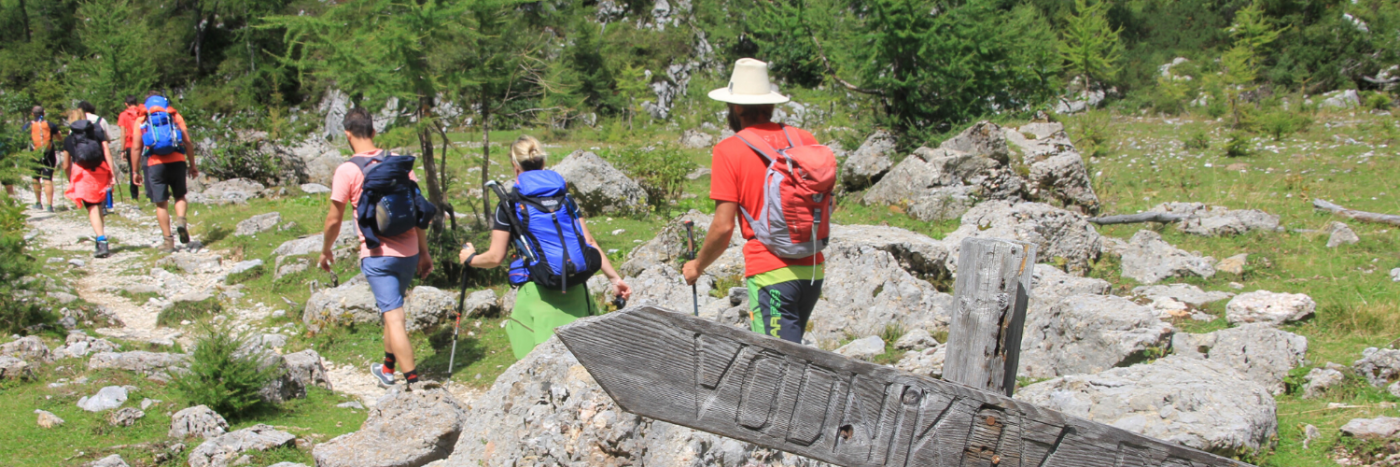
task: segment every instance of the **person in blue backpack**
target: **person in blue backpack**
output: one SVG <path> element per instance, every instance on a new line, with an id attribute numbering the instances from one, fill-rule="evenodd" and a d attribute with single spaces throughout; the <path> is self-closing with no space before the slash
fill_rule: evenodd
<path id="1" fill-rule="evenodd" d="M 544 167 L 547 156 L 536 138 L 524 135 L 511 145 L 511 161 L 517 177 L 515 187 L 498 206 L 493 216 L 490 248 L 479 254 L 471 243 L 466 244 L 458 256 L 462 263 L 475 268 L 494 268 L 506 261 L 508 245 L 513 245 L 516 251 L 509 270 L 510 283 L 520 287 L 506 329 L 515 358 L 524 358 L 531 350 L 551 337 L 555 328 L 596 312 L 585 283 L 595 273 L 601 270 L 609 280 L 616 295 L 626 300 L 633 292 L 612 266 L 585 225 L 561 175 Z"/>
<path id="2" fill-rule="evenodd" d="M 394 373 L 396 368 L 403 373 L 405 384 L 419 383 L 412 346 L 407 335 L 404 305 L 405 295 L 415 274 L 424 279 L 434 270 L 427 240 L 426 228 L 437 210 L 420 195 L 412 170 L 415 157 L 395 154 L 375 147 L 372 116 L 363 107 L 355 107 L 346 113 L 343 123 L 348 141 L 355 155 L 338 167 L 333 176 L 330 207 L 325 221 L 323 247 L 318 263 L 320 268 L 330 273 L 335 257 L 332 247 L 339 236 L 347 201 L 353 206 L 356 231 L 361 241 L 359 250 L 360 268 L 373 294 L 383 322 L 384 362 L 370 365 L 371 374 L 384 386 L 395 385 Z"/>
<path id="3" fill-rule="evenodd" d="M 173 107 L 168 99 L 157 92 L 151 91 L 143 104 L 143 115 L 138 116 L 133 124 L 136 131 L 133 137 L 133 152 L 143 158 L 142 169 L 135 174 L 135 182 L 139 185 L 144 182 L 148 199 L 156 205 L 156 217 L 163 236 L 161 252 L 170 253 L 175 251 L 174 235 L 178 235 L 180 242 L 185 245 L 191 242 L 186 218 L 187 204 L 185 197 L 187 192 L 186 179 L 198 177 L 198 171 L 190 132 L 182 115 Z M 173 222 L 174 234 L 172 234 L 172 220 L 169 209 L 173 197 L 175 216 Z"/>

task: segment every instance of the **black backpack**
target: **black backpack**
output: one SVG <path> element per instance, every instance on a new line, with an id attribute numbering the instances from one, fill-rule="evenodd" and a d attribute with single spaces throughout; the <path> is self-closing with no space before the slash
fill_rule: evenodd
<path id="1" fill-rule="evenodd" d="M 85 118 L 74 122 L 69 126 L 73 133 L 68 137 L 72 140 L 70 157 L 74 163 L 88 170 L 93 170 L 101 166 L 105 161 L 102 143 L 99 139 L 94 125 Z"/>
<path id="2" fill-rule="evenodd" d="M 368 248 L 377 248 L 382 244 L 378 237 L 390 237 L 403 234 L 416 227 L 426 229 L 437 214 L 437 207 L 422 196 L 417 184 L 409 178 L 416 157 L 405 155 L 394 155 L 386 150 L 374 157 L 362 156 L 352 157 L 349 162 L 360 168 L 364 177 L 361 192 L 356 211 L 357 224 Z"/>

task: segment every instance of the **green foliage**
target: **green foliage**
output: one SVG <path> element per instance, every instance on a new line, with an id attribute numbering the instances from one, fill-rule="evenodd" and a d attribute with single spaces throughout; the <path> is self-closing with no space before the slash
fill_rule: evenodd
<path id="1" fill-rule="evenodd" d="M 1230 133 L 1224 147 L 1226 157 L 1244 157 L 1252 155 L 1253 151 L 1250 145 L 1250 138 L 1247 133 L 1240 131 L 1235 131 Z"/>
<path id="2" fill-rule="evenodd" d="M 25 252 L 26 242 L 23 237 L 25 229 L 25 216 L 18 202 L 0 193 L 0 332 L 13 334 L 23 332 L 30 326 L 50 321 L 53 317 L 44 310 L 34 298 L 38 292 L 37 280 L 25 280 L 24 278 L 38 272 L 39 268 L 36 261 Z"/>
<path id="3" fill-rule="evenodd" d="M 284 173 L 282 158 L 272 151 L 263 149 L 265 143 L 260 141 L 250 141 L 238 142 L 230 141 L 212 149 L 210 155 L 199 160 L 199 167 L 202 172 L 219 179 L 244 178 L 255 180 L 268 185 L 277 185 Z"/>
<path id="4" fill-rule="evenodd" d="M 1106 13 L 1110 5 L 1107 0 L 1075 0 L 1075 14 L 1068 17 L 1062 33 L 1063 38 L 1059 45 L 1060 53 L 1066 64 L 1065 70 L 1081 80 L 1082 85 L 1087 89 L 1095 89 L 1095 84 L 1113 79 L 1118 71 L 1117 62 L 1122 58 L 1122 48 L 1118 38 L 1121 28 L 1115 29 L 1110 25 Z"/>
<path id="5" fill-rule="evenodd" d="M 1202 128 L 1193 128 L 1187 132 L 1183 142 L 1184 149 L 1195 151 L 1204 151 L 1210 147 L 1210 140 L 1209 133 Z"/>
<path id="6" fill-rule="evenodd" d="M 153 36 L 147 33 L 143 17 L 131 0 L 87 0 L 79 5 L 77 13 L 85 25 L 77 32 L 88 53 L 75 58 L 70 65 L 69 74 L 72 97 L 85 99 L 109 111 L 123 108 L 122 99 L 127 95 L 143 96 L 155 83 L 157 76 L 157 63 L 147 56 L 147 51 L 154 47 Z"/>
<path id="7" fill-rule="evenodd" d="M 1305 130 L 1312 124 L 1312 118 L 1303 113 L 1278 108 L 1268 111 L 1262 111 L 1252 117 L 1252 126 L 1262 132 L 1272 136 L 1275 141 L 1281 140 L 1286 136 Z"/>
<path id="8" fill-rule="evenodd" d="M 1099 157 L 1107 155 L 1108 145 L 1112 138 L 1111 121 L 1111 114 L 1106 111 L 1090 111 L 1068 119 L 1067 131 L 1082 154 L 1087 157 Z"/>
<path id="9" fill-rule="evenodd" d="M 1258 89 L 1256 80 L 1265 48 L 1277 38 L 1280 32 L 1267 23 L 1258 0 L 1237 12 L 1234 23 L 1226 30 L 1234 39 L 1233 46 L 1220 57 L 1222 71 L 1215 79 L 1228 107 L 1234 127 L 1239 128 L 1247 123 L 1250 118 L 1242 100 L 1244 94 Z"/>
<path id="10" fill-rule="evenodd" d="M 1364 94 L 1364 99 L 1363 104 L 1365 108 L 1376 110 L 1389 110 L 1392 104 L 1392 99 L 1387 93 L 1375 91 L 1369 91 Z"/>
<path id="11" fill-rule="evenodd" d="M 638 182 L 647 193 L 649 202 L 656 211 L 664 214 L 670 210 L 670 202 L 678 199 L 686 181 L 685 176 L 696 168 L 696 164 L 681 150 L 672 144 L 662 144 L 646 147 L 635 146 L 613 151 L 604 151 L 599 154 L 617 167 L 621 168 L 632 178 Z"/>
<path id="12" fill-rule="evenodd" d="M 205 405 L 219 413 L 237 415 L 265 403 L 258 394 L 261 388 L 271 381 L 281 376 L 281 367 L 277 365 L 266 365 L 263 360 L 264 354 L 258 351 L 248 351 L 243 348 L 256 348 L 245 334 L 236 334 L 220 330 L 209 329 L 197 340 L 189 371 L 179 376 L 171 383 L 176 392 L 192 405 Z"/>
<path id="13" fill-rule="evenodd" d="M 182 321 L 197 321 L 205 317 L 222 312 L 224 307 L 218 302 L 217 296 L 199 301 L 175 301 L 167 308 L 158 313 L 157 324 L 169 327 L 181 326 Z"/>

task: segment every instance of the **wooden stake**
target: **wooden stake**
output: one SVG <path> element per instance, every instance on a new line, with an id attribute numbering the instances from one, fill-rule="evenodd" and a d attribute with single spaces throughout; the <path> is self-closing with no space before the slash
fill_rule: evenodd
<path id="1" fill-rule="evenodd" d="M 959 383 L 981 390 L 1012 395 L 1015 387 L 1019 353 L 1036 254 L 1036 245 L 1028 242 L 988 238 L 966 238 L 961 243 L 958 264 L 953 315 L 948 337 L 947 357 L 943 372 L 944 380 Z"/>

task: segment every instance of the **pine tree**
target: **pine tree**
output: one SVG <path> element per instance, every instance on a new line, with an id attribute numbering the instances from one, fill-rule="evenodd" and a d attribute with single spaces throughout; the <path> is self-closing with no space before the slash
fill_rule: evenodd
<path id="1" fill-rule="evenodd" d="M 1258 0 L 1237 12 L 1233 24 L 1225 30 L 1234 38 L 1234 45 L 1221 56 L 1222 70 L 1217 79 L 1229 107 L 1233 126 L 1237 128 L 1248 124 L 1248 116 L 1241 103 L 1241 95 L 1258 88 L 1256 82 L 1264 49 L 1278 37 L 1281 32 L 1268 24 Z"/>
<path id="2" fill-rule="evenodd" d="M 1122 52 L 1119 36 L 1121 29 L 1112 28 L 1106 16 L 1110 4 L 1105 0 L 1075 0 L 1075 14 L 1068 16 L 1059 47 L 1060 53 L 1066 64 L 1065 70 L 1070 73 L 1072 78 L 1078 79 L 1083 89 L 1087 91 L 1115 78 L 1119 69 L 1117 63 L 1121 58 Z"/>

